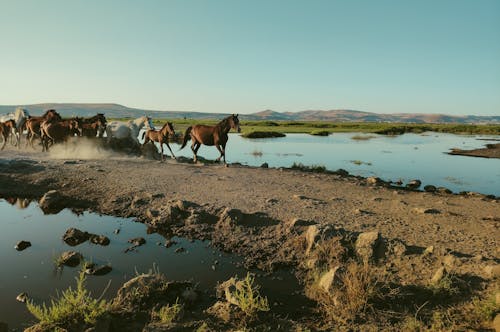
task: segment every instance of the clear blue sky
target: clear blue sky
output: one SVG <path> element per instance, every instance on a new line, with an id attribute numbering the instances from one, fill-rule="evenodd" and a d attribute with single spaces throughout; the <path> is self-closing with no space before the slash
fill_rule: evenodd
<path id="1" fill-rule="evenodd" d="M 119 1 L 87 0 L 0 0 L 0 104 L 22 104 L 46 102 L 113 102 L 140 108 L 164 110 L 249 113 L 267 109 L 279 111 L 296 111 L 308 109 L 351 109 L 384 113 L 410 112 L 460 114 L 500 115 L 500 0 L 341 1 L 241 0 L 210 1 L 168 0 Z"/>

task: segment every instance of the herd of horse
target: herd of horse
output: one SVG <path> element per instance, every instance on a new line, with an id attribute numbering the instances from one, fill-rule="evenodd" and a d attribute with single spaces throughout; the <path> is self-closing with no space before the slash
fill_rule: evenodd
<path id="1" fill-rule="evenodd" d="M 142 134 L 144 142 L 143 146 L 151 142 L 158 142 L 160 149 L 161 160 L 164 161 L 163 146 L 164 143 L 168 148 L 174 160 L 175 156 L 169 144 L 169 137 L 175 137 L 175 131 L 172 122 L 166 122 L 160 130 L 155 130 L 151 117 L 143 116 L 136 119 L 127 121 L 113 121 L 108 123 L 103 113 L 98 113 L 94 116 L 87 118 L 80 117 L 64 118 L 54 109 L 47 110 L 42 116 L 31 116 L 28 111 L 18 107 L 14 113 L 0 116 L 0 136 L 3 140 L 3 144 L 0 150 L 4 149 L 9 139 L 14 146 L 20 147 L 22 134 L 26 133 L 26 147 L 30 146 L 35 149 L 34 141 L 39 139 L 42 146 L 42 151 L 48 151 L 52 145 L 65 142 L 71 137 L 84 137 L 106 139 L 107 144 L 114 140 L 123 141 L 135 146 L 140 146 L 139 137 L 141 130 L 146 129 Z M 241 132 L 238 115 L 233 114 L 221 120 L 216 126 L 198 125 L 189 126 L 184 133 L 181 148 L 185 147 L 188 141 L 192 141 L 191 148 L 194 155 L 193 161 L 197 163 L 197 153 L 201 145 L 215 146 L 221 154 L 215 161 L 219 162 L 222 158 L 225 164 L 225 150 L 228 139 L 228 134 L 231 129 Z"/>

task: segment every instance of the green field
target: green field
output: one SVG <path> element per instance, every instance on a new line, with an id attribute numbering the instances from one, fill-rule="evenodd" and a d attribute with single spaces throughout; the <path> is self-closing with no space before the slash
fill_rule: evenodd
<path id="1" fill-rule="evenodd" d="M 240 121 L 242 134 L 248 134 L 252 132 L 267 132 L 265 131 L 284 133 L 303 133 L 314 134 L 320 132 L 338 133 L 339 132 L 351 132 L 372 133 L 388 135 L 397 135 L 407 133 L 422 133 L 428 131 L 468 135 L 469 134 L 477 134 L 500 135 L 500 125 L 451 124 L 420 124 L 398 123 L 351 122 L 337 122 L 315 121 L 311 122 L 303 121 Z M 189 126 L 197 124 L 215 125 L 218 122 L 214 120 L 192 119 L 154 119 L 155 126 L 161 126 L 167 121 L 172 122 L 177 133 L 182 133 Z M 123 121 L 129 119 L 109 119 L 109 121 L 114 120 L 119 120 Z"/>

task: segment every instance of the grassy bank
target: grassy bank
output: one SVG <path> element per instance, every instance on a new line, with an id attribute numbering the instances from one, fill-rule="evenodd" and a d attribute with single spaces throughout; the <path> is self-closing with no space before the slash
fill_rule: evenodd
<path id="1" fill-rule="evenodd" d="M 327 133 L 350 132 L 373 133 L 388 135 L 397 135 L 407 133 L 422 133 L 428 131 L 457 134 L 477 134 L 500 135 L 500 125 L 451 124 L 424 124 L 390 123 L 358 122 L 337 122 L 315 121 L 308 122 L 304 121 L 241 121 L 241 127 L 243 135 L 252 132 L 269 132 L 269 131 L 281 133 L 316 133 L 320 132 L 324 135 Z M 158 126 L 162 125 L 167 121 L 171 121 L 174 125 L 176 132 L 183 132 L 189 126 L 197 124 L 214 125 L 219 121 L 214 120 L 192 119 L 154 119 L 154 124 Z M 112 119 L 115 120 L 129 120 L 127 119 Z"/>

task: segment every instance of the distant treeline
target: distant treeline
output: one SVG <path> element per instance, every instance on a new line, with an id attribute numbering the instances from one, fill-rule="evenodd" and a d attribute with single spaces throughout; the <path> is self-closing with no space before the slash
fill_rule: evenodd
<path id="1" fill-rule="evenodd" d="M 251 132 L 260 132 L 269 131 L 285 133 L 313 133 L 319 131 L 332 133 L 339 132 L 354 132 L 373 133 L 387 135 L 400 135 L 406 133 L 422 133 L 428 131 L 457 134 L 477 134 L 500 135 L 500 124 L 433 124 L 425 123 L 419 124 L 395 123 L 355 122 L 298 121 L 240 121 L 242 133 L 247 134 Z M 214 120 L 192 119 L 153 119 L 156 126 L 162 125 L 167 121 L 173 122 L 175 130 L 179 133 L 185 130 L 189 126 L 197 124 L 215 125 L 218 121 Z M 114 119 L 124 121 L 130 119 Z"/>

